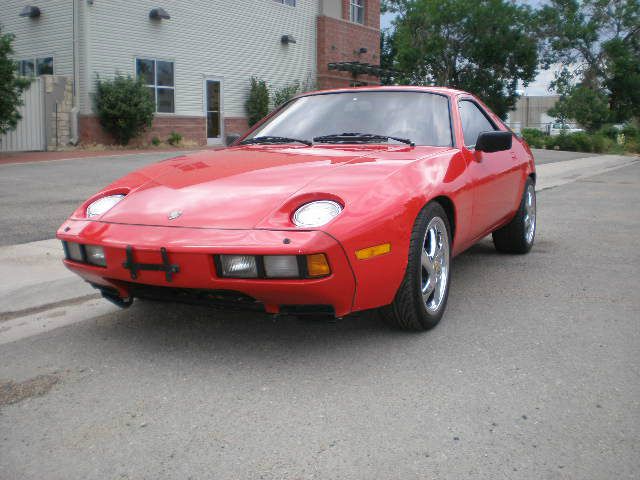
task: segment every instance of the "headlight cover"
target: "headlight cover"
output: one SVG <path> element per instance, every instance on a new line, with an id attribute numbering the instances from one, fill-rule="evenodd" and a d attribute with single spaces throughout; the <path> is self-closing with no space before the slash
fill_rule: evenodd
<path id="1" fill-rule="evenodd" d="M 126 196 L 122 194 L 118 194 L 116 195 L 111 195 L 103 197 L 93 202 L 87 207 L 86 212 L 86 216 L 90 218 L 102 215 L 112 208 Z"/>
<path id="2" fill-rule="evenodd" d="M 319 201 L 314 201 L 301 206 L 295 212 L 292 220 L 295 225 L 299 227 L 318 227 L 326 224 L 342 212 L 343 207 L 337 202 L 329 200 L 321 200 Z"/>

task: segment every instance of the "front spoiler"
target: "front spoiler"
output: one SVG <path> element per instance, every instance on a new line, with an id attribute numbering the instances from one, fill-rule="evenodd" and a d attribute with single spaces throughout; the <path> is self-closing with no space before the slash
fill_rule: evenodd
<path id="1" fill-rule="evenodd" d="M 105 252 L 107 267 L 99 267 L 64 259 L 67 267 L 98 288 L 106 288 L 116 292 L 121 299 L 131 298 L 132 285 L 159 287 L 170 287 L 175 290 L 224 291 L 237 292 L 252 298 L 264 305 L 264 310 L 270 313 L 279 313 L 282 307 L 321 305 L 331 306 L 337 317 L 345 316 L 353 310 L 356 285 L 354 273 L 342 247 L 334 238 L 320 231 L 233 230 L 131 225 L 92 221 L 68 220 L 58 229 L 57 236 L 60 240 L 102 246 Z M 331 275 L 317 279 L 237 279 L 219 278 L 213 260 L 215 254 L 305 255 L 325 252 L 331 268 Z M 127 256 L 127 246 L 134 250 L 136 263 L 151 265 L 166 264 L 178 266 L 169 277 L 164 269 L 138 271 L 135 280 L 131 276 L 131 270 L 125 266 L 132 259 Z"/>

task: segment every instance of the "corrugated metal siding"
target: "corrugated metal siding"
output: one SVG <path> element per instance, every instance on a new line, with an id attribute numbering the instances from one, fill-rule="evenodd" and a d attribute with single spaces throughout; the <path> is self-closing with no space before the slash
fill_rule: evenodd
<path id="1" fill-rule="evenodd" d="M 13 46 L 15 59 L 37 58 L 53 55 L 54 59 L 54 74 L 72 76 L 73 70 L 73 35 L 72 24 L 73 0 L 39 0 L 36 4 L 42 12 L 40 18 L 32 19 L 18 16 L 28 2 L 21 0 L 0 0 L 0 21 L 4 32 L 14 33 L 16 37 Z"/>
<path id="2" fill-rule="evenodd" d="M 0 136 L 0 152 L 27 151 L 40 151 L 46 148 L 44 113 L 44 99 L 43 84 L 42 80 L 38 78 L 33 81 L 30 86 L 23 94 L 24 105 L 19 107 L 18 111 L 23 118 L 19 121 L 16 129 Z"/>
<path id="3" fill-rule="evenodd" d="M 203 81 L 205 76 L 220 77 L 224 82 L 224 115 L 228 117 L 245 116 L 244 102 L 248 91 L 249 80 L 252 75 L 262 78 L 275 87 L 281 87 L 295 80 L 304 80 L 309 76 L 315 79 L 316 53 L 316 18 L 319 11 L 319 0 L 298 0 L 296 7 L 290 7 L 271 0 L 195 0 L 191 1 L 165 0 L 161 5 L 171 16 L 170 20 L 155 22 L 148 18 L 148 12 L 159 4 L 154 0 L 112 0 L 96 2 L 91 6 L 81 2 L 87 12 L 85 42 L 91 71 L 82 74 L 92 91 L 96 73 L 106 79 L 115 73 L 134 74 L 135 58 L 154 58 L 175 61 L 176 114 L 203 116 Z M 298 43 L 286 46 L 281 44 L 280 37 L 285 34 L 293 35 Z M 83 112 L 88 110 L 88 97 L 83 96 L 82 105 Z"/>

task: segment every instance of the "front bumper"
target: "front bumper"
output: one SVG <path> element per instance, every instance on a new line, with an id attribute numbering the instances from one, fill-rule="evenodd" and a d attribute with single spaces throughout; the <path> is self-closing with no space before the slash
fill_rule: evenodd
<path id="1" fill-rule="evenodd" d="M 317 306 L 330 307 L 336 316 L 341 317 L 352 312 L 356 286 L 354 273 L 341 245 L 329 235 L 318 231 L 231 230 L 129 225 L 86 221 L 68 220 L 59 228 L 57 236 L 60 240 L 104 247 L 107 267 L 100 267 L 64 259 L 65 266 L 93 285 L 118 294 L 122 298 L 136 296 L 138 292 L 153 291 L 155 296 L 164 291 L 168 300 L 173 299 L 175 293 L 200 293 L 210 297 L 240 294 L 261 304 L 266 312 L 295 311 L 299 307 L 302 312 L 305 306 Z M 323 252 L 327 257 L 331 270 L 330 276 L 316 279 L 240 279 L 219 277 L 214 264 L 214 255 L 224 254 L 273 255 L 308 255 Z M 132 280 L 131 271 L 125 267 L 127 260 L 127 247 L 131 247 L 135 253 L 136 263 L 163 264 L 161 249 L 165 249 L 170 263 L 179 266 L 179 270 L 168 277 L 164 271 L 140 271 Z"/>

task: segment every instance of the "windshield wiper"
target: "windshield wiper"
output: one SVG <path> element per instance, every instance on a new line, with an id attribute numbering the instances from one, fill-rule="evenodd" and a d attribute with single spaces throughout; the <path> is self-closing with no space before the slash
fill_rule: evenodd
<path id="1" fill-rule="evenodd" d="M 266 144 L 271 143 L 275 144 L 284 143 L 300 143 L 304 144 L 308 146 L 312 146 L 313 144 L 311 141 L 300 139 L 278 136 L 259 136 L 242 141 L 240 144 Z"/>
<path id="2" fill-rule="evenodd" d="M 360 133 L 352 132 L 354 133 L 345 132 L 347 133 L 325 135 L 313 138 L 314 142 L 333 143 L 350 143 L 354 141 L 393 140 L 415 147 L 415 143 L 409 139 L 377 134 Z"/>

